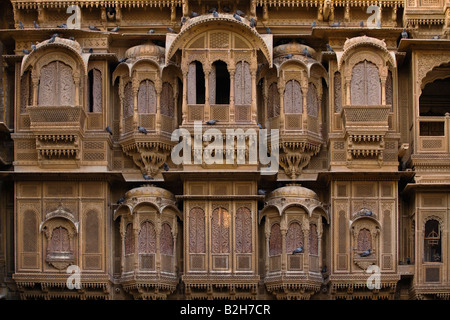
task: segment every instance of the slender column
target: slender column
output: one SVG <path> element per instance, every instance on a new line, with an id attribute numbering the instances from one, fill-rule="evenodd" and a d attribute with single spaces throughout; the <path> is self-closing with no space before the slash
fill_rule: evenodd
<path id="1" fill-rule="evenodd" d="M 230 95 L 229 114 L 229 122 L 235 122 L 235 76 L 235 68 L 231 68 L 227 71 L 229 71 L 230 77 Z"/>
<path id="2" fill-rule="evenodd" d="M 155 128 L 156 132 L 160 132 L 161 130 L 161 100 L 162 84 L 161 80 L 157 80 L 155 84 L 156 98 L 156 119 Z"/>
<path id="3" fill-rule="evenodd" d="M 183 84 L 182 103 L 182 123 L 180 124 L 184 125 L 186 123 L 187 119 L 187 72 L 188 74 L 187 69 L 183 69 L 185 70 L 182 70 L 183 78 Z"/>
<path id="4" fill-rule="evenodd" d="M 253 123 L 256 123 L 257 119 L 257 106 L 256 99 L 257 101 L 256 92 L 256 70 L 252 70 L 251 73 L 251 100 L 252 98 L 251 105 L 251 119 Z"/>
<path id="5" fill-rule="evenodd" d="M 139 124 L 138 107 L 138 98 L 137 100 L 138 88 L 139 84 L 137 79 L 135 77 L 132 82 L 132 89 L 134 105 L 133 112 L 133 119 L 134 129 L 132 130 L 135 130 Z"/>
<path id="6" fill-rule="evenodd" d="M 280 79 L 277 86 L 279 92 L 280 104 L 279 124 L 279 128 L 280 130 L 284 130 L 285 128 L 285 122 L 284 103 L 284 94 L 285 86 L 284 79 Z"/>
<path id="7" fill-rule="evenodd" d="M 204 79 L 205 85 L 205 94 L 204 113 L 204 121 L 206 121 L 210 120 L 210 113 L 211 115 L 210 106 L 210 100 L 209 102 L 210 96 L 210 90 L 209 81 L 211 72 L 211 68 L 208 61 L 207 63 L 206 61 L 204 68 L 204 73 L 205 81 Z"/>

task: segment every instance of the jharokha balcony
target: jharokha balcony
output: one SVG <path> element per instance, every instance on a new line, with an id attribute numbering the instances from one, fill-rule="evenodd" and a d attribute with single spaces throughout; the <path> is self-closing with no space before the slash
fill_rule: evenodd
<path id="1" fill-rule="evenodd" d="M 35 129 L 56 130 L 60 131 L 61 133 L 67 129 L 79 129 L 84 131 L 87 114 L 81 106 L 31 106 L 27 108 L 30 118 L 30 128 L 31 130 Z"/>

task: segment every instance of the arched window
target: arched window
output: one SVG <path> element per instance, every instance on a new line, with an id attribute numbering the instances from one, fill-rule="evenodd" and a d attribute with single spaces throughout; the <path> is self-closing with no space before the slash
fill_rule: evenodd
<path id="1" fill-rule="evenodd" d="M 286 83 L 285 87 L 284 96 L 284 114 L 300 114 L 304 111 L 302 106 L 303 102 L 301 87 L 297 80 L 291 80 Z"/>
<path id="2" fill-rule="evenodd" d="M 268 90 L 267 105 L 267 114 L 268 118 L 271 118 L 279 116 L 280 112 L 280 98 L 277 83 L 273 83 L 269 86 Z"/>
<path id="3" fill-rule="evenodd" d="M 138 107 L 138 114 L 156 114 L 156 93 L 154 85 L 152 81 L 147 79 L 140 82 L 137 99 Z"/>
<path id="4" fill-rule="evenodd" d="M 93 68 L 88 72 L 87 91 L 87 111 L 89 112 L 98 113 L 102 112 L 102 79 L 101 72 L 97 69 Z"/>
<path id="5" fill-rule="evenodd" d="M 187 104 L 205 104 L 205 76 L 202 65 L 199 61 L 195 61 L 190 64 L 188 69 L 187 90 Z"/>
<path id="6" fill-rule="evenodd" d="M 372 239 L 371 234 L 369 230 L 365 228 L 364 228 L 359 231 L 357 239 L 357 250 L 360 252 L 362 252 L 373 249 L 372 248 Z"/>
<path id="7" fill-rule="evenodd" d="M 134 112 L 134 101 L 132 88 L 132 84 L 133 83 L 129 82 L 125 85 L 124 89 L 123 108 L 124 108 L 123 113 L 123 117 L 126 118 L 132 116 Z"/>
<path id="8" fill-rule="evenodd" d="M 237 253 L 251 253 L 252 249 L 252 223 L 251 212 L 247 207 L 242 207 L 237 210 L 236 214 L 235 223 L 235 243 L 236 249 L 235 247 Z"/>
<path id="9" fill-rule="evenodd" d="M 168 255 L 172 256 L 173 254 L 173 248 L 174 250 L 172 231 L 170 225 L 167 223 L 163 223 L 161 227 L 160 240 L 160 253 L 164 255 Z"/>
<path id="10" fill-rule="evenodd" d="M 125 239 L 125 245 L 124 243 L 125 248 L 124 252 L 126 256 L 127 255 L 134 253 L 134 233 L 133 228 L 131 223 L 126 226 Z"/>
<path id="11" fill-rule="evenodd" d="M 318 255 L 318 239 L 317 226 L 314 224 L 310 224 L 309 237 L 309 254 L 316 255 Z"/>
<path id="12" fill-rule="evenodd" d="M 75 94 L 75 85 L 73 80 L 71 67 L 59 61 L 54 61 L 41 68 L 40 72 L 38 103 L 41 106 L 73 106 Z"/>
<path id="13" fill-rule="evenodd" d="M 155 229 L 153 225 L 150 221 L 144 221 L 141 225 L 138 238 L 138 246 L 139 254 L 147 254 L 156 253 L 156 234 Z"/>
<path id="14" fill-rule="evenodd" d="M 442 262 L 441 243 L 440 223 L 434 219 L 429 219 L 425 224 L 424 252 L 424 258 L 425 262 Z"/>
<path id="15" fill-rule="evenodd" d="M 307 101 L 307 114 L 314 117 L 317 117 L 318 115 L 319 104 L 318 99 L 317 90 L 315 85 L 311 83 L 310 82 L 308 86 Z"/>
<path id="16" fill-rule="evenodd" d="M 230 253 L 229 243 L 230 223 L 230 217 L 229 212 L 224 208 L 220 207 L 213 210 L 212 214 L 211 223 L 211 253 Z"/>
<path id="17" fill-rule="evenodd" d="M 204 210 L 198 207 L 195 207 L 190 210 L 189 215 L 189 253 L 205 253 L 205 215 Z"/>
<path id="18" fill-rule="evenodd" d="M 269 255 L 271 256 L 278 255 L 282 253 L 282 239 L 280 225 L 279 223 L 276 223 L 272 225 L 270 234 L 269 243 Z"/>
<path id="19" fill-rule="evenodd" d="M 286 235 L 286 253 L 291 254 L 295 249 L 299 248 L 304 247 L 304 234 L 301 225 L 297 222 L 292 222 L 289 226 Z"/>
<path id="20" fill-rule="evenodd" d="M 161 99 L 160 97 L 161 109 L 161 114 L 164 115 L 171 117 L 174 117 L 174 99 L 173 88 L 171 84 L 167 82 L 164 82 L 162 86 Z"/>
<path id="21" fill-rule="evenodd" d="M 251 78 L 250 67 L 249 63 L 243 61 L 236 64 L 235 81 L 235 105 L 250 105 L 251 103 L 252 96 Z"/>
<path id="22" fill-rule="evenodd" d="M 72 250 L 70 242 L 69 234 L 67 229 L 63 227 L 57 227 L 52 230 L 52 232 L 51 239 L 49 243 L 48 251 L 49 255 L 56 255 L 64 253 L 71 253 Z"/>
<path id="23" fill-rule="evenodd" d="M 377 66 L 374 64 L 366 60 L 363 61 L 358 63 L 354 66 L 352 71 L 351 88 L 351 105 L 381 105 L 381 84 Z"/>

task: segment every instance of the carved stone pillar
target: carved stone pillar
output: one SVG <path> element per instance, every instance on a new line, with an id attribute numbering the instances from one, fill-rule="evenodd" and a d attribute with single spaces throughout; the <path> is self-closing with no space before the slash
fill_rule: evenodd
<path id="1" fill-rule="evenodd" d="M 347 78 L 346 76 L 345 81 L 345 83 L 346 97 L 345 96 L 346 105 L 350 105 L 351 103 L 351 78 Z"/>
<path id="2" fill-rule="evenodd" d="M 270 252 L 269 250 L 270 230 L 269 222 L 267 221 L 266 220 L 265 227 L 265 237 L 266 247 L 266 251 L 265 258 L 266 256 L 265 263 L 265 274 L 267 274 L 268 273 L 270 269 L 269 264 L 269 256 L 270 258 L 269 252 Z"/>
<path id="3" fill-rule="evenodd" d="M 308 123 L 307 104 L 308 86 L 308 82 L 305 74 L 302 78 L 301 88 L 302 94 L 302 129 L 304 130 L 308 129 Z"/>
<path id="4" fill-rule="evenodd" d="M 133 226 L 134 242 L 133 247 L 134 245 L 133 260 L 133 271 L 136 272 L 139 268 L 139 230 L 140 232 L 139 227 L 140 226 L 137 215 L 133 215 Z"/>
<path id="5" fill-rule="evenodd" d="M 210 96 L 210 83 L 211 68 L 209 62 L 205 62 L 205 65 L 203 71 L 204 71 L 205 83 L 205 95 L 204 114 L 204 120 L 206 121 L 210 120 L 210 100 L 209 102 Z"/>
<path id="6" fill-rule="evenodd" d="M 285 85 L 284 80 L 281 80 L 281 78 L 277 85 L 278 90 L 279 94 L 280 102 L 280 109 L 279 120 L 280 130 L 284 130 L 285 128 L 285 123 L 284 104 L 284 95 Z"/>
<path id="7" fill-rule="evenodd" d="M 187 119 L 187 73 L 188 75 L 187 69 L 183 69 L 185 70 L 182 70 L 183 80 L 183 84 L 182 103 L 182 124 L 185 124 Z"/>
<path id="8" fill-rule="evenodd" d="M 76 106 L 80 106 L 80 83 L 81 83 L 80 79 L 80 75 L 77 71 L 73 76 L 74 79 L 75 89 L 74 105 Z"/>
<path id="9" fill-rule="evenodd" d="M 307 219 L 303 219 L 302 228 L 302 229 L 304 236 L 304 252 L 303 256 L 304 258 L 303 265 L 303 269 L 305 273 L 308 273 L 310 269 L 310 252 L 309 235 L 310 229 L 309 222 Z"/>
<path id="10" fill-rule="evenodd" d="M 123 85 L 123 81 L 121 77 L 119 80 L 119 85 L 118 89 L 120 105 L 119 120 L 119 134 L 120 136 L 123 132 L 123 114 L 124 98 Z"/>
<path id="11" fill-rule="evenodd" d="M 137 77 L 133 77 L 132 84 L 132 91 L 134 103 L 133 116 L 133 120 L 134 128 L 135 128 L 139 125 L 138 106 L 138 94 L 139 84 L 137 79 L 135 78 Z"/>
<path id="12" fill-rule="evenodd" d="M 161 220 L 160 215 L 157 215 L 156 218 L 155 232 L 156 234 L 156 263 L 155 267 L 157 274 L 160 274 L 161 270 L 161 255 L 160 244 L 161 224 Z"/>
<path id="13" fill-rule="evenodd" d="M 282 243 L 281 258 L 281 271 L 284 272 L 286 271 L 287 267 L 287 259 L 286 246 L 286 242 L 287 226 L 286 215 L 284 215 L 281 220 L 280 224 L 281 238 Z"/>
<path id="14" fill-rule="evenodd" d="M 251 72 L 251 100 L 252 98 L 251 105 L 251 119 L 253 123 L 256 123 L 257 119 L 257 108 L 256 99 L 257 101 L 256 92 L 256 70 L 252 69 Z"/>
<path id="15" fill-rule="evenodd" d="M 162 85 L 162 81 L 158 79 L 155 83 L 156 99 L 156 121 L 155 128 L 156 132 L 160 132 L 161 128 L 161 99 Z"/>
<path id="16" fill-rule="evenodd" d="M 233 67 L 234 68 L 229 68 L 230 80 L 230 95 L 229 114 L 229 120 L 230 122 L 234 122 L 235 120 L 235 103 L 234 99 L 235 91 L 235 68 Z"/>
<path id="17" fill-rule="evenodd" d="M 32 95 L 32 104 L 33 106 L 37 106 L 38 102 L 38 92 L 39 80 L 39 76 L 33 73 L 32 71 L 31 81 L 32 79 L 32 90 L 33 88 Z"/>

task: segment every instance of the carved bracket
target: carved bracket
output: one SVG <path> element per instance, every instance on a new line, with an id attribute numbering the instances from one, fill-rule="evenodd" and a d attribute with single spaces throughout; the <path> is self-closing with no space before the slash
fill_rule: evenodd
<path id="1" fill-rule="evenodd" d="M 279 162 L 284 171 L 291 179 L 295 179 L 299 175 L 300 175 L 305 167 L 309 164 L 312 157 L 317 154 L 320 150 L 320 144 L 315 145 L 310 143 L 300 142 L 285 142 L 280 145 L 280 151 Z"/>
<path id="2" fill-rule="evenodd" d="M 140 168 L 142 174 L 151 176 L 152 177 L 158 174 L 161 170 L 164 164 L 167 160 L 171 151 L 171 147 L 167 145 L 160 143 L 135 143 L 130 146 L 123 147 L 123 151 L 132 158 L 134 163 Z"/>

